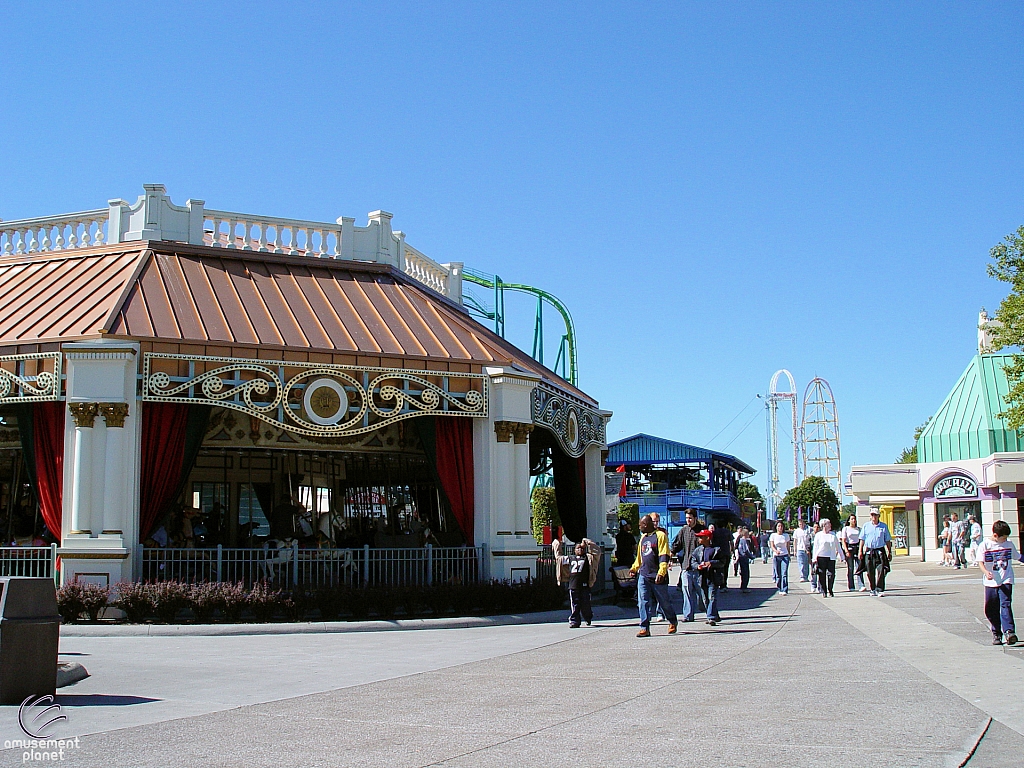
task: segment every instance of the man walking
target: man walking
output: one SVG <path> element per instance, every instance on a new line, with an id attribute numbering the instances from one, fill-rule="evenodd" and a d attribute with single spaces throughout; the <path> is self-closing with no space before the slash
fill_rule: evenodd
<path id="1" fill-rule="evenodd" d="M 801 518 L 798 523 L 798 527 L 793 532 L 792 539 L 800 575 L 799 579 L 801 583 L 809 581 L 809 570 L 810 552 L 811 534 L 806 525 L 805 521 Z"/>
<path id="2" fill-rule="evenodd" d="M 656 606 L 660 608 L 670 624 L 668 634 L 675 634 L 677 630 L 677 616 L 671 604 L 668 591 L 668 573 L 670 550 L 667 535 L 663 530 L 658 529 L 650 516 L 646 514 L 640 521 L 640 529 L 642 534 L 631 573 L 637 576 L 637 592 L 641 628 L 636 637 L 650 637 L 650 623 Z"/>
<path id="3" fill-rule="evenodd" d="M 892 541 L 892 537 L 887 525 L 879 519 L 880 515 L 878 509 L 872 508 L 870 512 L 870 521 L 862 527 L 860 541 L 860 555 L 867 572 L 869 589 L 872 595 L 883 597 L 885 590 L 885 577 L 890 568 Z"/>
<path id="4" fill-rule="evenodd" d="M 681 570 L 679 586 L 683 599 L 683 622 L 694 622 L 694 615 L 697 608 L 697 586 L 698 574 L 691 566 L 691 557 L 697 544 L 696 533 L 704 528 L 698 521 L 695 510 L 687 509 L 685 513 L 685 523 L 680 529 L 672 543 L 672 554 L 677 557 Z"/>
<path id="5" fill-rule="evenodd" d="M 952 545 L 951 548 L 955 569 L 959 569 L 966 566 L 964 549 L 965 533 L 965 523 L 959 520 L 958 514 L 954 512 L 951 516 L 951 522 L 950 533 Z"/>

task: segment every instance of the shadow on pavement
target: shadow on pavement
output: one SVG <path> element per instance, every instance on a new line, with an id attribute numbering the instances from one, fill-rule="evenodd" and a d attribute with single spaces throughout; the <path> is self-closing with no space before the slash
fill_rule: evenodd
<path id="1" fill-rule="evenodd" d="M 77 695 L 57 694 L 57 703 L 63 706 L 126 706 L 163 701 L 160 699 L 136 696 L 128 696 L 101 694 L 89 694 Z"/>

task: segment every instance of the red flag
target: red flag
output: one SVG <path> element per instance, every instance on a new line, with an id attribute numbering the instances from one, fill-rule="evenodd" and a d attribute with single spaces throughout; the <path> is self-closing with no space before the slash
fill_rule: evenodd
<path id="1" fill-rule="evenodd" d="M 615 471 L 623 473 L 623 476 L 620 488 L 618 494 L 619 498 L 624 498 L 627 496 L 626 469 L 625 465 L 622 465 Z"/>
<path id="2" fill-rule="evenodd" d="M 626 466 L 624 465 L 620 465 L 616 470 L 617 473 L 624 473 L 626 470 Z"/>

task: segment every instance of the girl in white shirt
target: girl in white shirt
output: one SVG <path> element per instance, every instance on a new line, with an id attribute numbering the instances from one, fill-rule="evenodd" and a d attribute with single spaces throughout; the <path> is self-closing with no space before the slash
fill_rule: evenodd
<path id="1" fill-rule="evenodd" d="M 821 523 L 821 529 L 814 537 L 812 547 L 812 556 L 816 562 L 818 575 L 818 591 L 824 596 L 834 597 L 835 568 L 840 551 L 840 546 L 838 538 L 832 531 L 831 522 L 828 518 L 824 518 Z"/>
<path id="2" fill-rule="evenodd" d="M 847 524 L 837 536 L 841 543 L 847 564 L 848 574 L 848 589 L 852 592 L 855 588 L 855 577 L 860 592 L 866 591 L 863 573 L 860 568 L 859 550 L 860 534 L 860 529 L 857 524 L 856 515 L 850 515 Z"/>

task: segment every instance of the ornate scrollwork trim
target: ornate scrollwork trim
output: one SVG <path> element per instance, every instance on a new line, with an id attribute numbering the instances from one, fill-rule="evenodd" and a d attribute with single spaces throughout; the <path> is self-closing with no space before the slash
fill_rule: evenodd
<path id="1" fill-rule="evenodd" d="M 0 356 L 0 403 L 7 403 L 53 401 L 61 399 L 62 389 L 62 356 L 60 352 L 25 354 Z M 34 376 L 24 375 L 25 363 L 31 361 L 40 361 L 51 360 L 53 371 L 40 371 Z M 18 372 L 12 372 L 2 367 L 2 363 L 14 363 Z"/>
<path id="2" fill-rule="evenodd" d="M 487 377 L 477 374 L 345 366 L 341 365 L 147 353 L 144 357 L 142 393 L 145 401 L 198 403 L 231 408 L 291 432 L 316 437 L 337 437 L 371 432 L 386 424 L 421 415 L 487 417 Z M 150 373 L 154 362 L 169 361 L 188 361 L 189 375 L 173 376 L 161 371 Z M 454 379 L 470 383 L 465 391 L 453 391 L 449 385 Z"/>
<path id="3" fill-rule="evenodd" d="M 555 435 L 562 449 L 570 456 L 576 458 L 582 455 L 590 445 L 606 445 L 605 419 L 598 410 L 571 398 L 554 389 L 540 383 L 534 390 L 532 396 L 532 416 L 535 425 L 546 428 Z"/>

